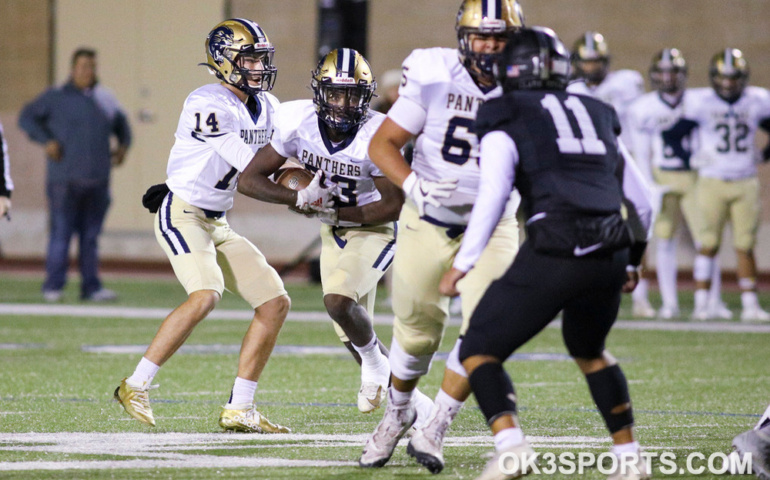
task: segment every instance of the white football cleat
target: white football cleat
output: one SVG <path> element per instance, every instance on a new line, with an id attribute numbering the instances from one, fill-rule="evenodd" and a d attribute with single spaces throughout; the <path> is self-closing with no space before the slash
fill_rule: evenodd
<path id="1" fill-rule="evenodd" d="M 632 316 L 639 318 L 656 318 L 656 312 L 647 299 L 634 299 L 632 307 Z"/>
<path id="2" fill-rule="evenodd" d="M 680 317 L 681 313 L 678 307 L 674 307 L 662 306 L 658 312 L 657 316 L 661 319 L 668 320 Z"/>
<path id="3" fill-rule="evenodd" d="M 363 382 L 358 393 L 357 404 L 359 411 L 363 413 L 369 413 L 380 407 L 384 403 L 387 393 L 387 384 L 384 386 L 375 382 Z"/>
<path id="4" fill-rule="evenodd" d="M 476 480 L 507 480 L 519 478 L 533 472 L 528 466 L 532 465 L 532 459 L 536 454 L 526 439 L 522 443 L 501 451 L 496 451 L 491 459 L 487 464 L 481 475 L 476 478 Z M 505 465 L 509 465 L 510 470 L 501 471 L 501 457 L 505 455 L 507 457 L 515 456 L 519 459 L 514 465 L 512 461 L 504 462 Z"/>
<path id="5" fill-rule="evenodd" d="M 412 400 L 403 405 L 395 405 L 389 401 L 382 419 L 371 436 L 367 439 L 361 456 L 359 460 L 359 465 L 364 468 L 378 468 L 384 466 L 391 457 L 399 441 L 416 420 L 416 413 Z"/>
<path id="6" fill-rule="evenodd" d="M 733 317 L 733 313 L 724 303 L 720 301 L 721 302 L 711 303 L 708 308 L 709 318 L 716 319 L 731 320 Z"/>
<path id="7" fill-rule="evenodd" d="M 697 321 L 704 321 L 709 320 L 710 317 L 709 312 L 707 308 L 697 308 L 693 311 L 692 316 L 692 320 Z"/>
<path id="8" fill-rule="evenodd" d="M 743 308 L 741 315 L 741 321 L 746 322 L 766 322 L 770 321 L 770 313 L 769 313 L 758 306 L 751 308 Z"/>
<path id="9" fill-rule="evenodd" d="M 433 409 L 431 415 L 427 418 L 422 427 L 418 428 L 411 438 L 407 448 L 407 453 L 411 456 L 415 458 L 417 462 L 426 467 L 431 473 L 435 474 L 440 473 L 444 467 L 443 444 L 445 434 L 452 421 L 448 411 L 440 409 Z"/>
<path id="10" fill-rule="evenodd" d="M 608 480 L 647 480 L 651 478 L 651 472 L 646 461 L 645 457 L 641 455 L 641 451 L 637 451 L 635 454 L 616 456 L 617 461 L 615 464 L 616 470 L 608 475 Z"/>

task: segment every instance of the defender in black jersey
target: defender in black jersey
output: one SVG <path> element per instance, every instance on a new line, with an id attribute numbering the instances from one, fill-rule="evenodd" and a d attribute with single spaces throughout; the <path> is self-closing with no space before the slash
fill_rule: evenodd
<path id="1" fill-rule="evenodd" d="M 620 126 L 614 108 L 594 98 L 564 92 L 569 74 L 569 54 L 551 30 L 537 27 L 512 34 L 496 69 L 505 95 L 481 105 L 475 127 L 481 143 L 481 191 L 453 268 L 442 278 L 442 294 L 455 294 L 455 284 L 472 268 L 502 213 L 507 196 L 515 186 L 521 192 L 528 236 L 509 270 L 489 287 L 474 313 L 459 353 L 482 411 L 495 434 L 496 454 L 479 479 L 507 479 L 530 473 L 526 461 L 535 454 L 524 437 L 516 415 L 516 399 L 512 384 L 501 363 L 548 325 L 561 310 L 564 344 L 588 380 L 589 388 L 614 440 L 613 453 L 620 459 L 628 453 L 634 460 L 622 462 L 610 478 L 648 478 L 632 432 L 633 417 L 626 379 L 614 358 L 605 349 L 605 339 L 617 316 L 622 291 L 632 291 L 639 279 L 637 268 L 645 248 L 652 215 L 647 186 L 619 140 Z M 518 468 L 507 468 L 518 462 L 499 462 L 512 455 L 519 457 Z M 628 218 L 620 213 L 625 202 Z"/>

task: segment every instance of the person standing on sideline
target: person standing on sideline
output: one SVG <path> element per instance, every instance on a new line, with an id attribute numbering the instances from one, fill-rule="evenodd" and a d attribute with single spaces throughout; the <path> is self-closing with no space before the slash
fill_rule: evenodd
<path id="1" fill-rule="evenodd" d="M 770 160 L 770 145 L 761 153 L 756 150 L 755 139 L 759 127 L 770 133 L 770 91 L 756 86 L 748 86 L 749 64 L 740 49 L 726 48 L 713 56 L 710 62 L 709 73 L 712 86 L 690 90 L 685 99 L 683 116 L 690 121 L 690 128 L 698 128 L 698 147 L 693 153 L 692 161 L 699 172 L 696 187 L 696 197 L 701 215 L 698 224 L 696 239 L 700 246 L 693 268 L 693 276 L 696 283 L 694 320 L 709 319 L 708 305 L 710 284 L 722 238 L 724 227 L 729 218 L 732 226 L 733 244 L 737 259 L 737 273 L 742 305 L 741 321 L 770 321 L 770 313 L 762 309 L 758 301 L 756 280 L 757 270 L 754 254 L 760 218 L 760 184 L 757 168 L 757 162 Z M 690 132 L 683 130 L 680 136 Z"/>
<path id="2" fill-rule="evenodd" d="M 653 187 L 656 201 L 659 205 L 654 227 L 656 250 L 656 271 L 662 302 L 657 318 L 672 319 L 680 316 L 677 285 L 677 245 L 676 234 L 683 218 L 693 237 L 697 229 L 698 207 L 695 195 L 697 172 L 690 163 L 693 135 L 673 140 L 678 130 L 687 126 L 682 119 L 683 100 L 686 95 L 687 64 L 681 52 L 675 48 L 665 48 L 653 57 L 649 72 L 650 82 L 655 90 L 644 95 L 631 105 L 628 115 L 632 141 L 629 147 L 639 168 Z M 716 265 L 712 279 L 708 313 L 710 317 L 730 319 L 733 313 L 721 302 L 721 271 Z"/>
<path id="3" fill-rule="evenodd" d="M 428 373 L 433 357 L 441 342 L 449 312 L 450 298 L 439 293 L 439 282 L 458 250 L 474 203 L 479 192 L 478 145 L 474 130 L 476 112 L 481 104 L 502 94 L 493 74 L 494 61 L 505 45 L 507 33 L 523 26 L 523 15 L 519 4 L 513 0 L 492 1 L 463 0 L 456 18 L 458 49 L 438 48 L 414 50 L 403 63 L 403 76 L 398 98 L 370 143 L 369 154 L 375 165 L 395 184 L 401 187 L 407 197 L 399 219 L 399 233 L 393 269 L 394 281 L 393 295 L 394 327 L 390 352 L 391 380 L 388 403 L 382 420 L 365 444 L 359 463 L 364 468 L 383 467 L 391 457 L 399 440 L 416 420 L 415 391 L 420 378 Z M 512 193 L 505 215 L 477 267 L 461 285 L 463 324 L 460 329 L 460 336 L 448 357 L 440 390 L 435 398 L 433 412 L 411 437 L 406 452 L 435 474 L 444 468 L 443 436 L 471 392 L 466 373 L 457 357 L 467 322 L 477 303 L 492 280 L 499 277 L 512 262 L 518 248 L 518 225 L 515 217 L 519 202 L 518 193 Z M 401 148 L 416 134 L 415 148 L 411 167 L 401 152 Z"/>
<path id="4" fill-rule="evenodd" d="M 6 139 L 2 124 L 0 122 L 0 220 L 4 217 L 9 221 L 11 218 L 10 212 L 11 210 L 11 194 L 14 188 L 10 173 L 10 164 Z"/>
<path id="5" fill-rule="evenodd" d="M 23 108 L 19 118 L 19 125 L 33 141 L 44 145 L 48 160 L 46 186 L 49 208 L 49 240 L 46 258 L 46 278 L 42 286 L 43 299 L 48 302 L 56 302 L 61 299 L 69 265 L 69 247 L 72 236 L 77 234 L 79 242 L 78 258 L 81 276 L 81 299 L 91 301 L 111 301 L 117 298 L 116 293 L 103 287 L 99 274 L 98 241 L 110 203 L 110 180 L 111 166 L 121 166 L 131 142 L 131 131 L 125 113 L 112 92 L 98 83 L 96 51 L 82 47 L 72 54 L 70 79 L 64 85 L 49 89 Z M 117 138 L 118 147 L 112 152 L 110 143 L 113 136 Z"/>
<path id="6" fill-rule="evenodd" d="M 153 379 L 160 368 L 186 340 L 196 326 L 215 308 L 225 288 L 241 297 L 254 308 L 254 316 L 242 342 L 236 376 L 229 399 L 221 411 L 218 423 L 224 430 L 260 433 L 288 433 L 289 429 L 270 421 L 255 408 L 254 399 L 260 376 L 270 356 L 290 306 L 290 300 L 280 278 L 256 246 L 232 230 L 227 221 L 226 212 L 232 208 L 239 173 L 248 165 L 258 150 L 268 143 L 273 131 L 274 114 L 279 102 L 269 91 L 273 88 L 277 70 L 273 63 L 274 48 L 262 28 L 252 20 L 230 19 L 216 25 L 207 36 L 205 44 L 206 66 L 221 82 L 196 88 L 185 100 L 168 162 L 166 182 L 147 191 L 145 206 L 157 212 L 154 222 L 156 239 L 168 257 L 176 275 L 189 298 L 166 317 L 132 375 L 121 382 L 114 396 L 132 417 L 146 424 L 155 425 L 148 394 Z M 309 212 L 309 204 L 329 195 L 316 181 L 294 200 L 296 207 Z"/>
<path id="7" fill-rule="evenodd" d="M 377 85 L 369 63 L 354 49 L 340 48 L 331 51 L 321 59 L 311 78 L 312 100 L 300 100 L 282 103 L 275 116 L 274 133 L 269 144 L 260 150 L 239 178 L 238 191 L 257 200 L 294 206 L 295 191 L 271 181 L 269 176 L 279 171 L 288 158 L 298 158 L 305 170 L 322 173 L 325 181 L 335 193 L 333 210 L 315 215 L 322 222 L 321 275 L 325 305 L 339 337 L 361 366 L 361 384 L 357 398 L 358 410 L 368 414 L 384 403 L 390 377 L 387 348 L 377 338 L 372 322 L 377 284 L 393 261 L 397 231 L 396 221 L 404 200 L 403 193 L 372 164 L 367 151 L 371 137 L 386 116 L 369 110 L 369 105 Z M 433 402 L 423 394 L 426 405 L 426 417 Z"/>
<path id="8" fill-rule="evenodd" d="M 629 149 L 631 145 L 631 129 L 629 123 L 629 108 L 634 101 L 644 94 L 644 79 L 638 71 L 627 69 L 614 70 L 610 68 L 612 59 L 607 41 L 601 33 L 588 30 L 575 41 L 571 55 L 573 81 L 567 88 L 567 92 L 593 96 L 613 106 L 617 112 L 622 130 L 621 138 Z M 644 276 L 644 268 L 639 284 L 632 294 L 632 316 L 653 319 L 657 313 L 649 301 L 649 282 Z"/>
<path id="9" fill-rule="evenodd" d="M 638 267 L 645 249 L 653 214 L 648 185 L 618 138 L 620 127 L 615 109 L 594 98 L 565 92 L 569 71 L 569 53 L 553 31 L 539 26 L 512 33 L 498 64 L 497 76 L 505 94 L 480 106 L 476 126 L 481 146 L 479 194 L 462 244 L 451 269 L 441 279 L 440 289 L 444 295 L 457 295 L 457 282 L 472 271 L 504 213 L 512 188 L 519 188 L 525 212 L 527 237 L 511 267 L 487 289 L 472 316 L 459 355 L 481 410 L 494 434 L 495 454 L 477 480 L 510 479 L 529 473 L 524 466 L 534 453 L 519 424 L 515 391 L 502 362 L 547 326 L 562 311 L 562 334 L 567 348 L 585 377 L 593 398 L 613 439 L 612 453 L 620 459 L 629 454 L 639 475 L 627 475 L 622 468 L 610 475 L 611 480 L 649 478 L 631 428 L 634 421 L 626 377 L 605 346 L 606 337 L 616 319 L 622 292 L 632 290 L 638 281 Z M 518 471 L 501 472 L 502 456 L 517 456 Z M 627 221 L 621 215 L 624 196 L 629 206 Z"/>

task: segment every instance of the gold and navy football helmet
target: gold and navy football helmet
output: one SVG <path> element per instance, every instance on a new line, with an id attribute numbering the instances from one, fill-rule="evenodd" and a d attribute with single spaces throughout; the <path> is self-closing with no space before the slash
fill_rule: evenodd
<path id="1" fill-rule="evenodd" d="M 494 78 L 493 66 L 500 53 L 493 53 L 473 52 L 470 35 L 498 35 L 505 38 L 509 33 L 524 26 L 524 16 L 521 8 L 516 0 L 463 0 L 456 17 L 456 27 L 461 61 L 472 75 L 476 74 L 475 70 L 486 76 Z"/>
<path id="2" fill-rule="evenodd" d="M 341 133 L 347 132 L 366 121 L 369 105 L 377 85 L 369 63 L 358 51 L 347 48 L 340 48 L 331 51 L 321 58 L 316 69 L 312 72 L 311 87 L 314 93 L 314 102 L 319 118 L 332 129 Z"/>
<path id="3" fill-rule="evenodd" d="M 665 48 L 654 55 L 650 66 L 649 73 L 651 84 L 655 89 L 663 93 L 674 95 L 684 91 L 686 85 L 687 75 L 687 65 L 685 59 L 680 50 L 676 48 Z"/>
<path id="4" fill-rule="evenodd" d="M 244 19 L 230 19 L 220 23 L 213 28 L 206 38 L 205 46 L 208 62 L 199 64 L 205 66 L 222 81 L 236 87 L 249 95 L 253 95 L 261 91 L 268 91 L 273 88 L 278 69 L 273 64 L 274 48 L 262 28 L 255 22 Z M 259 64 L 261 68 L 251 69 L 244 67 L 244 61 L 248 58 L 253 59 L 255 64 Z"/>
<path id="5" fill-rule="evenodd" d="M 593 31 L 587 31 L 573 44 L 572 55 L 573 72 L 575 77 L 584 79 L 588 84 L 600 84 L 609 72 L 610 58 L 610 54 L 608 45 L 601 33 Z"/>
<path id="6" fill-rule="evenodd" d="M 720 97 L 729 102 L 734 102 L 741 96 L 748 82 L 750 72 L 748 63 L 741 50 L 733 48 L 726 48 L 713 56 L 710 63 L 709 74 L 713 88 Z"/>

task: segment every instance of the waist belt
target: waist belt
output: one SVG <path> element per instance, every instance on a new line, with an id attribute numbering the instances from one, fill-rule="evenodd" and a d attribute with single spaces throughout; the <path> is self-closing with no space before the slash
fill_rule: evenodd
<path id="1" fill-rule="evenodd" d="M 451 239 L 454 239 L 463 234 L 464 234 L 467 228 L 467 225 L 462 225 L 450 224 L 443 222 L 431 217 L 426 215 L 426 216 L 421 217 L 421 219 L 433 225 L 441 227 L 446 228 L 445 234 Z"/>

